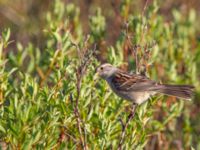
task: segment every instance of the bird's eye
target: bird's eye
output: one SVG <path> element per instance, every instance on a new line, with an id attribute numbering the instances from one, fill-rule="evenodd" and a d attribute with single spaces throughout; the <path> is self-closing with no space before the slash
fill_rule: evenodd
<path id="1" fill-rule="evenodd" d="M 103 70 L 103 67 L 100 67 L 100 70 Z"/>

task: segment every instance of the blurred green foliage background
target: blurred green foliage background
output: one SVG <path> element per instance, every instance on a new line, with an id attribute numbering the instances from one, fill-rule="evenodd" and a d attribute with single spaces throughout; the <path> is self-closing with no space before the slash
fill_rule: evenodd
<path id="1" fill-rule="evenodd" d="M 200 67 L 200 4 L 199 0 L 179 0 L 175 1 L 171 0 L 164 1 L 158 0 L 145 1 L 117 0 L 106 1 L 102 0 L 47 0 L 43 1 L 25 0 L 0 0 L 0 29 L 1 33 L 0 42 L 0 149 L 84 149 L 81 143 L 82 139 L 86 143 L 85 149 L 117 149 L 122 126 L 119 120 L 126 121 L 130 110 L 130 103 L 122 100 L 111 92 L 106 83 L 94 76 L 96 67 L 103 62 L 109 62 L 130 71 L 135 72 L 135 61 L 127 37 L 129 37 L 132 45 L 140 45 L 138 56 L 142 59 L 147 48 L 151 53 L 149 61 L 141 59 L 141 63 L 148 65 L 148 76 L 155 80 L 172 84 L 192 84 L 196 87 L 194 99 L 190 101 L 183 101 L 170 97 L 158 96 L 153 98 L 139 107 L 134 118 L 127 129 L 123 149 L 146 149 L 150 150 L 159 149 L 200 149 Z M 77 87 L 82 66 L 89 60 L 85 67 L 80 82 L 80 92 Z M 95 56 L 91 54 L 96 44 Z M 77 119 L 81 119 L 80 124 L 81 130 L 78 126 Z M 156 43 L 153 47 L 147 46 Z"/>

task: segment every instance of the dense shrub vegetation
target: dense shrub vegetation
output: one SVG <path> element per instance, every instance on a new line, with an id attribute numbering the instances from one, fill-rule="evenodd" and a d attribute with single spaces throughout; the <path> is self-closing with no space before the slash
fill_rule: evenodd
<path id="1" fill-rule="evenodd" d="M 191 8 L 185 16 L 178 10 L 174 9 L 170 12 L 172 16 L 170 20 L 166 21 L 165 17 L 159 13 L 159 4 L 155 1 L 146 5 L 142 11 L 138 14 L 131 11 L 132 2 L 128 0 L 120 3 L 120 7 L 115 9 L 116 20 L 119 24 L 120 31 L 112 42 L 108 44 L 106 40 L 109 35 L 107 27 L 107 20 L 101 7 L 93 7 L 93 14 L 89 16 L 89 34 L 85 34 L 83 24 L 80 18 L 81 13 L 79 7 L 74 3 L 65 3 L 60 0 L 51 1 L 53 7 L 45 13 L 45 22 L 39 33 L 43 37 L 39 48 L 34 41 L 25 44 L 12 40 L 12 31 L 7 27 L 2 31 L 0 43 L 0 147 L 11 149 L 100 149 L 117 149 L 122 130 L 123 124 L 128 117 L 131 104 L 114 95 L 106 83 L 95 75 L 95 70 L 98 65 L 105 61 L 133 72 L 136 72 L 134 49 L 137 49 L 138 60 L 140 68 L 144 65 L 147 69 L 148 76 L 155 80 L 167 83 L 176 84 L 193 84 L 196 89 L 195 95 L 193 101 L 187 101 L 177 100 L 173 97 L 155 96 L 148 102 L 138 107 L 135 117 L 131 121 L 126 130 L 126 135 L 123 144 L 123 149 L 142 149 L 146 147 L 148 149 L 189 149 L 193 148 L 200 149 L 200 114 L 199 110 L 200 102 L 200 81 L 200 42 L 198 38 L 197 18 L 196 11 Z M 114 27 L 109 32 L 114 32 Z"/>

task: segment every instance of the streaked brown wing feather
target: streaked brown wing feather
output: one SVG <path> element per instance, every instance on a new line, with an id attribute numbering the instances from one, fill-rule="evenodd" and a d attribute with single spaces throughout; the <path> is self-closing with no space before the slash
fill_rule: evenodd
<path id="1" fill-rule="evenodd" d="M 115 86 L 115 87 L 117 90 L 126 91 L 147 91 L 147 90 L 149 91 L 154 87 L 156 86 L 156 82 L 151 80 L 144 76 L 135 74 L 130 74 L 123 72 L 118 72 L 120 73 L 115 73 L 117 74 L 113 77 L 112 82 Z"/>

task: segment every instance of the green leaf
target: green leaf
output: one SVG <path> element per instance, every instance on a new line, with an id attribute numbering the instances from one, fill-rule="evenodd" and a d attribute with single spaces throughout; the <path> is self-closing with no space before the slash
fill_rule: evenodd
<path id="1" fill-rule="evenodd" d="M 5 128 L 1 125 L 0 126 L 0 131 L 2 131 L 3 133 L 7 133 L 6 132 Z"/>

